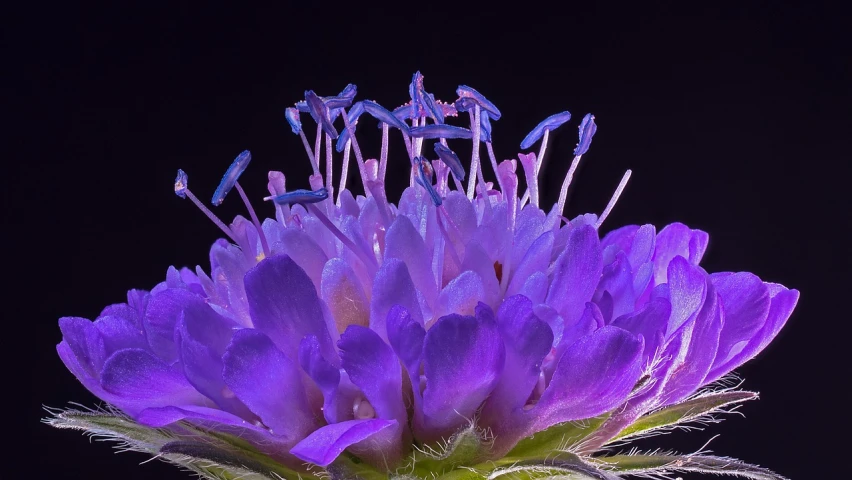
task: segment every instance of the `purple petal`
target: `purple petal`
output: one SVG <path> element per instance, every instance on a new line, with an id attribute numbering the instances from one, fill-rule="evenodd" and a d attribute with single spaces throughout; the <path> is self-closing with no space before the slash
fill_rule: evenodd
<path id="1" fill-rule="evenodd" d="M 107 358 L 107 351 L 105 345 L 105 340 L 101 333 L 91 321 L 77 317 L 64 317 L 59 320 L 59 326 L 63 336 L 63 340 L 69 347 L 79 364 L 89 377 L 97 378 Z"/>
<path id="2" fill-rule="evenodd" d="M 353 407 L 355 400 L 359 394 L 354 386 L 347 380 L 340 375 L 340 369 L 331 364 L 321 353 L 319 343 L 314 335 L 308 335 L 301 341 L 299 355 L 299 364 L 312 380 L 316 383 L 323 395 L 323 405 L 322 410 L 324 418 L 330 423 L 336 423 L 347 420 L 351 420 L 354 416 Z"/>
<path id="3" fill-rule="evenodd" d="M 418 324 L 423 325 L 423 318 L 415 288 L 405 263 L 398 259 L 386 259 L 376 274 L 373 287 L 370 308 L 370 327 L 383 338 L 387 338 L 387 329 L 385 324 L 388 317 L 388 313 L 394 305 L 400 305 L 404 307 Z"/>
<path id="4" fill-rule="evenodd" d="M 336 358 L 335 350 L 324 318 L 315 287 L 303 269 L 298 266 L 289 256 L 281 255 L 265 259 L 245 275 L 245 284 L 250 314 L 255 327 L 269 336 L 281 350 L 291 358 L 297 358 L 300 340 L 306 335 L 314 335 L 318 338 L 324 355 L 328 358 Z"/>
<path id="5" fill-rule="evenodd" d="M 323 270 L 321 287 L 322 297 L 328 306 L 334 318 L 339 332 L 343 332 L 348 325 L 360 325 L 365 326 L 369 325 L 369 303 L 361 283 L 358 279 L 349 263 L 340 258 L 334 258 L 327 262 Z"/>
<path id="6" fill-rule="evenodd" d="M 387 428 L 397 424 L 396 420 L 368 419 L 366 420 L 353 420 L 329 425 L 319 428 L 291 449 L 290 453 L 307 462 L 325 467 L 332 462 L 348 447 L 364 440 Z"/>
<path id="7" fill-rule="evenodd" d="M 181 317 L 176 330 L 176 341 L 178 345 L 180 358 L 184 373 L 189 382 L 200 392 L 212 400 L 221 408 L 237 415 L 244 416 L 249 412 L 234 396 L 228 389 L 222 377 L 223 366 L 222 358 L 237 326 L 234 322 L 216 313 L 206 303 L 188 305 L 181 313 Z"/>
<path id="8" fill-rule="evenodd" d="M 230 389 L 252 412 L 259 416 L 264 424 L 276 435 L 294 441 L 303 437 L 316 426 L 314 417 L 309 408 L 302 385 L 301 373 L 296 365 L 274 345 L 271 339 L 259 331 L 251 329 L 244 329 L 235 333 L 223 359 L 224 366 L 223 375 L 225 382 Z"/>
<path id="9" fill-rule="evenodd" d="M 708 236 L 706 232 L 690 229 L 686 225 L 679 223 L 673 223 L 663 228 L 657 235 L 653 260 L 656 267 L 655 274 L 655 284 L 664 283 L 668 280 L 666 276 L 668 265 L 677 255 L 688 259 L 691 264 L 698 265 L 703 254 L 706 249 Z"/>
<path id="10" fill-rule="evenodd" d="M 743 272 L 725 276 L 714 276 L 712 279 L 720 297 L 725 319 L 719 341 L 719 347 L 713 365 L 713 370 L 731 370 L 727 367 L 734 359 L 752 340 L 764 326 L 770 311 L 771 301 L 768 288 L 759 278 L 750 273 Z"/>
<path id="11" fill-rule="evenodd" d="M 384 259 L 397 258 L 405 262 L 416 290 L 423 294 L 429 304 L 434 305 L 438 292 L 432 268 L 431 256 L 427 255 L 428 250 L 419 232 L 414 227 L 408 217 L 401 215 L 395 219 L 386 233 Z"/>
<path id="12" fill-rule="evenodd" d="M 128 348 L 133 348 L 148 349 L 148 344 L 147 339 L 141 326 L 134 320 L 118 316 L 109 315 L 99 317 L 94 323 L 95 328 L 100 332 L 105 350 L 105 354 L 104 359 L 116 351 Z"/>
<path id="13" fill-rule="evenodd" d="M 549 281 L 545 272 L 539 272 L 534 273 L 528 277 L 521 288 L 517 292 L 517 294 L 523 295 L 532 300 L 536 304 L 543 303 L 548 292 L 549 285 Z"/>
<path id="14" fill-rule="evenodd" d="M 718 294 L 710 281 L 707 278 L 706 298 L 688 334 L 684 334 L 682 341 L 690 343 L 682 360 L 678 358 L 675 359 L 674 369 L 666 383 L 663 394 L 661 405 L 673 404 L 686 398 L 695 392 L 699 387 L 705 383 L 705 378 L 713 365 L 719 344 L 720 336 L 725 318 Z"/>
<path id="15" fill-rule="evenodd" d="M 622 329 L 611 326 L 606 326 L 572 344 L 559 361 L 552 379 L 539 402 L 529 413 L 539 428 L 566 421 L 590 418 L 608 411 L 622 403 L 635 385 L 641 373 L 642 352 L 644 347 L 642 339 Z"/>
<path id="16" fill-rule="evenodd" d="M 200 405 L 209 404 L 208 400 L 193 387 L 179 370 L 168 365 L 147 351 L 139 349 L 127 349 L 115 353 L 105 362 L 101 375 L 101 385 L 105 391 L 116 396 L 121 402 L 114 401 L 118 406 L 132 415 L 145 408 L 175 405 Z"/>
<path id="17" fill-rule="evenodd" d="M 474 239 L 466 246 L 464 258 L 461 267 L 462 271 L 474 271 L 480 279 L 483 291 L 482 296 L 478 299 L 493 308 L 497 307 L 502 299 L 500 292 L 500 285 L 495 270 L 495 263 L 480 245 Z M 462 313 L 453 311 L 448 313 Z"/>
<path id="18" fill-rule="evenodd" d="M 512 274 L 512 279 L 507 290 L 507 295 L 511 295 L 520 291 L 528 279 L 536 272 L 545 272 L 550 263 L 551 256 L 554 240 L 554 235 L 552 231 L 547 231 L 534 240 L 527 250 L 524 256 Z"/>
<path id="19" fill-rule="evenodd" d="M 586 304 L 592 297 L 602 273 L 602 255 L 596 229 L 590 225 L 582 225 L 573 229 L 568 238 L 564 251 L 556 261 L 553 273 L 553 279 L 546 303 L 557 310 L 566 322 L 572 322 L 581 316 Z"/>
<path id="20" fill-rule="evenodd" d="M 313 284 L 318 287 L 321 285 L 324 266 L 329 259 L 327 255 L 311 236 L 302 229 L 298 228 L 286 228 L 282 229 L 279 239 L 271 241 L 271 247 L 275 253 L 282 253 L 288 256 L 296 262 L 307 274 L 311 279 Z"/>
<path id="21" fill-rule="evenodd" d="M 438 296 L 439 316 L 454 314 L 468 315 L 473 314 L 477 304 L 484 295 L 484 289 L 482 281 L 479 275 L 472 271 L 465 271 L 448 283 Z"/>
<path id="22" fill-rule="evenodd" d="M 399 361 L 391 348 L 373 331 L 365 327 L 353 325 L 346 330 L 338 343 L 341 353 L 341 365 L 351 380 L 364 394 L 375 410 L 379 418 L 396 419 L 401 423 L 405 423 L 406 413 L 402 398 L 402 380 Z"/>
<path id="23" fill-rule="evenodd" d="M 705 300 L 706 292 L 706 281 L 707 275 L 702 269 L 691 264 L 683 257 L 677 256 L 669 264 L 667 276 L 672 309 L 671 315 L 666 333 L 670 335 L 674 333 L 691 318 L 698 313 Z"/>
<path id="24" fill-rule="evenodd" d="M 472 139 L 472 133 L 469 129 L 443 124 L 431 124 L 426 126 L 412 127 L 410 130 L 410 135 L 415 138 L 438 139 L 438 138 L 453 139 Z"/>
<path id="25" fill-rule="evenodd" d="M 597 291 L 601 294 L 605 291 L 611 295 L 613 301 L 611 314 L 610 318 L 616 318 L 622 315 L 632 313 L 635 306 L 635 297 L 633 287 L 633 278 L 631 266 L 624 252 L 619 252 L 614 261 L 604 267 L 601 279 Z"/>
<path id="26" fill-rule="evenodd" d="M 420 376 L 420 363 L 426 332 L 422 325 L 413 319 L 404 307 L 397 305 L 390 309 L 387 316 L 387 333 L 390 344 L 411 375 Z"/>
<path id="27" fill-rule="evenodd" d="M 508 298 L 502 303 L 497 313 L 497 324 L 504 343 L 506 353 L 505 366 L 495 390 L 487 401 L 483 411 L 483 418 L 486 424 L 495 424 L 503 421 L 509 413 L 524 406 L 539 378 L 543 359 L 550 352 L 555 337 L 549 325 L 533 314 L 532 302 L 524 296 L 517 295 Z"/>
<path id="28" fill-rule="evenodd" d="M 151 351 L 165 362 L 171 364 L 178 358 L 178 348 L 174 341 L 174 332 L 180 313 L 188 306 L 198 303 L 204 304 L 204 299 L 185 289 L 174 288 L 161 291 L 151 296 L 145 315 L 144 324 Z"/>
<path id="29" fill-rule="evenodd" d="M 426 385 L 423 395 L 423 407 L 425 430 L 419 437 L 425 441 L 433 441 L 452 434 L 456 428 L 466 423 L 492 391 L 498 380 L 504 364 L 505 353 L 502 339 L 494 322 L 493 315 L 488 307 L 481 305 L 476 309 L 476 316 L 449 315 L 441 318 L 427 331 L 423 351 Z"/>
<path id="30" fill-rule="evenodd" d="M 764 326 L 748 343 L 740 352 L 732 356 L 725 364 L 714 367 L 705 379 L 705 383 L 712 382 L 738 367 L 755 356 L 771 342 L 787 321 L 795 307 L 800 293 L 796 290 L 789 290 L 782 286 L 775 284 L 767 284 L 771 295 L 773 288 L 778 288 L 771 300 L 770 308 Z"/>
<path id="31" fill-rule="evenodd" d="M 522 141 L 520 147 L 522 149 L 528 149 L 543 136 L 545 130 L 553 130 L 570 120 L 571 116 L 570 112 L 565 111 L 550 116 L 538 124 Z"/>
<path id="32" fill-rule="evenodd" d="M 665 334 L 671 311 L 671 306 L 669 301 L 663 298 L 657 298 L 650 302 L 642 309 L 637 312 L 620 316 L 613 321 L 611 325 L 624 329 L 636 335 L 642 335 L 645 341 L 644 355 L 643 356 L 646 360 L 652 357 L 660 345 L 657 344 L 658 335 Z"/>

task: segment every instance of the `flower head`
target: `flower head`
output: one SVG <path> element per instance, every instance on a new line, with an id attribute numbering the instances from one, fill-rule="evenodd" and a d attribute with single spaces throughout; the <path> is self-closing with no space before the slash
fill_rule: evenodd
<path id="1" fill-rule="evenodd" d="M 164 281 L 149 291 L 130 290 L 126 303 L 108 306 L 94 322 L 80 318 L 61 318 L 62 341 L 56 348 L 65 365 L 91 391 L 121 413 L 62 412 L 51 423 L 111 433 L 134 446 L 213 476 L 214 469 L 288 478 L 313 478 L 322 467 L 336 479 L 403 473 L 417 477 L 448 475 L 460 468 L 475 478 L 496 478 L 522 469 L 617 479 L 640 461 L 644 474 L 696 469 L 726 473 L 764 471 L 756 467 L 706 456 L 623 458 L 602 453 L 607 444 L 699 416 L 755 396 L 749 392 L 702 390 L 760 352 L 783 326 L 797 302 L 798 292 L 745 273 L 708 273 L 699 266 L 709 235 L 678 223 L 662 227 L 630 225 L 600 235 L 601 226 L 630 177 L 629 170 L 601 215 L 587 214 L 568 220 L 562 216 L 571 179 L 597 128 L 590 113 L 582 119 L 574 158 L 556 204 L 546 210 L 539 204 L 538 179 L 550 131 L 572 118 L 566 111 L 537 124 L 521 146 L 527 148 L 542 140 L 538 154 L 517 154 L 525 171 L 527 191 L 520 195 L 516 160 L 497 161 L 492 148 L 491 123 L 502 115 L 493 103 L 472 87 L 459 86 L 457 101 L 444 103 L 428 92 L 418 71 L 409 88 L 411 101 L 393 112 L 370 100 L 353 103 L 356 87 L 350 84 L 337 96 L 322 97 L 311 91 L 285 115 L 293 132 L 301 137 L 314 172 L 307 188 L 287 189 L 283 173 L 269 172 L 269 193 L 276 212 L 261 222 L 237 180 L 252 159 L 248 150 L 236 157 L 212 199 L 216 206 L 236 187 L 252 220 L 239 216 L 226 225 L 189 190 L 187 175 L 179 169 L 174 192 L 194 202 L 228 237 L 212 244 L 209 271 L 170 268 Z M 355 135 L 362 112 L 379 120 L 383 139 L 379 159 L 365 158 Z M 388 161 L 407 161 L 411 164 L 410 185 L 395 204 L 384 191 Z M 346 185 L 352 152 L 365 194 L 356 196 Z M 402 135 L 406 151 L 391 159 L 387 151 L 391 125 Z M 469 173 L 450 144 L 473 140 Z M 318 126 L 312 148 L 298 115 L 308 111 Z M 444 122 L 465 111 L 471 120 L 462 127 Z M 484 142 L 492 179 L 486 179 L 480 153 Z M 339 188 L 332 183 L 334 165 L 342 166 Z"/>

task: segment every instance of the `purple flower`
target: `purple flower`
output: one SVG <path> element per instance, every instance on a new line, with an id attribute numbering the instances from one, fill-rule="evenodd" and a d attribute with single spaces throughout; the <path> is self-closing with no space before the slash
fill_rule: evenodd
<path id="1" fill-rule="evenodd" d="M 342 182 L 336 194 L 319 172 L 310 178 L 310 189 L 287 189 L 281 172 L 269 172 L 274 217 L 260 221 L 235 179 L 248 166 L 247 151 L 238 158 L 213 201 L 217 205 L 235 184 L 245 201 L 251 221 L 239 216 L 226 226 L 187 189 L 187 175 L 179 170 L 174 192 L 195 202 L 229 236 L 212 244 L 209 270 L 169 268 L 165 280 L 148 291 L 130 290 L 126 302 L 106 307 L 94 322 L 80 318 L 60 318 L 63 340 L 56 348 L 65 365 L 89 390 L 121 412 L 95 414 L 67 411 L 50 420 L 54 425 L 110 432 L 136 447 L 210 475 L 198 458 L 231 472 L 274 473 L 283 478 L 314 478 L 321 466 L 335 479 L 398 472 L 424 478 L 464 469 L 473 478 L 497 478 L 515 464 L 588 478 L 622 478 L 640 460 L 644 473 L 698 470 L 734 474 L 769 471 L 745 464 L 696 455 L 630 457 L 633 464 L 600 451 L 606 444 L 687 420 L 754 397 L 754 393 L 705 390 L 766 347 L 788 320 L 799 293 L 745 272 L 707 273 L 699 264 L 708 244 L 708 234 L 677 223 L 662 227 L 630 225 L 601 234 L 599 228 L 626 184 L 627 175 L 601 217 L 590 213 L 566 220 L 562 201 L 545 211 L 536 194 L 519 198 L 515 159 L 493 164 L 500 190 L 474 168 L 468 173 L 480 188 L 466 195 L 459 180 L 461 164 L 445 140 L 472 137 L 477 161 L 481 133 L 446 125 L 417 74 L 411 88 L 412 105 L 434 114 L 401 119 L 372 101 L 354 105 L 402 131 L 413 181 L 394 205 L 385 195 L 386 140 L 379 160 L 364 160 L 353 131 L 357 115 L 340 114 L 347 169 L 351 142 L 365 193 L 357 196 Z M 342 110 L 350 105 L 357 89 L 351 84 L 337 97 L 325 100 L 308 91 L 307 108 L 331 140 L 337 136 L 326 102 Z M 475 102 L 497 120 L 498 108 L 470 87 L 460 86 L 460 104 Z M 537 193 L 537 156 L 520 154 L 530 190 Z M 585 154 L 595 129 L 592 116 L 584 118 L 578 150 Z M 436 160 L 425 159 L 424 139 L 435 139 Z M 119 420 L 133 426 L 136 437 L 114 426 Z M 323 152 L 304 143 L 312 162 Z M 296 109 L 288 109 L 288 121 L 296 129 Z"/>

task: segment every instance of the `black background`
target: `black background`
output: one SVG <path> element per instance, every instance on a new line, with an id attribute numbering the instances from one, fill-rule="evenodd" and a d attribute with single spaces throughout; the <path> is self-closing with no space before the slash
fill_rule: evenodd
<path id="1" fill-rule="evenodd" d="M 189 478 L 174 468 L 131 453 L 113 455 L 108 445 L 39 424 L 43 407 L 96 401 L 64 368 L 53 349 L 61 337 L 55 321 L 66 314 L 94 318 L 103 306 L 123 300 L 126 289 L 153 287 L 171 264 L 208 267 L 207 248 L 220 232 L 189 203 L 172 195 L 175 169 L 187 170 L 193 192 L 208 199 L 225 168 L 239 151 L 250 148 L 255 159 L 241 182 L 260 208 L 268 169 L 284 170 L 290 188 L 307 187 L 308 164 L 298 138 L 291 134 L 282 113 L 308 89 L 331 96 L 350 82 L 359 86 L 359 95 L 393 108 L 406 100 L 411 73 L 420 69 L 435 96 L 452 101 L 458 83 L 476 87 L 500 107 L 505 118 L 493 124 L 497 157 L 513 158 L 525 133 L 547 115 L 568 109 L 576 118 L 555 137 L 544 176 L 546 206 L 553 202 L 576 140 L 576 124 L 585 112 L 595 112 L 599 129 L 573 187 L 568 212 L 601 212 L 625 169 L 634 170 L 631 182 L 603 231 L 624 224 L 681 221 L 710 233 L 711 243 L 703 265 L 708 271 L 745 270 L 802 291 L 801 301 L 788 326 L 759 358 L 740 369 L 746 388 L 762 392 L 762 398 L 741 408 L 747 419 L 735 415 L 703 432 L 655 438 L 651 445 L 691 452 L 718 432 L 712 451 L 767 466 L 797 480 L 833 476 L 834 462 L 818 458 L 846 448 L 831 436 L 844 420 L 850 394 L 840 392 L 849 379 L 848 274 L 852 257 L 844 230 L 850 220 L 850 41 L 843 29 L 851 19 L 841 11 L 771 2 L 733 8 L 662 5 L 625 10 L 613 3 L 587 2 L 551 8 L 529 2 L 512 11 L 418 2 L 399 12 L 349 2 L 346 7 L 283 5 L 274 10 L 248 11 L 209 5 L 41 7 L 5 15 L 3 54 L 3 157 L 4 277 L 5 371 L 2 415 L 22 424 L 12 427 L 4 420 L 4 437 L 16 443 L 4 461 L 36 478 Z M 234 196 L 216 211 L 227 219 L 244 211 Z M 404 165 L 388 174 L 407 184 Z"/>

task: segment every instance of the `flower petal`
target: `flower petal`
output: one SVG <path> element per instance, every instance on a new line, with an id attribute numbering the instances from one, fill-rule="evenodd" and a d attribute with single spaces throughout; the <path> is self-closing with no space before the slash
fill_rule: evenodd
<path id="1" fill-rule="evenodd" d="M 731 371 L 728 367 L 733 361 L 745 348 L 765 325 L 770 310 L 771 301 L 768 287 L 756 276 L 750 273 L 743 272 L 730 275 L 714 275 L 712 279 L 721 299 L 721 303 L 724 310 L 725 320 L 720 337 L 718 351 L 712 367 L 714 371 L 724 370 Z"/>
<path id="2" fill-rule="evenodd" d="M 316 427 L 314 417 L 309 408 L 302 385 L 301 373 L 295 364 L 283 353 L 279 350 L 268 336 L 259 331 L 251 329 L 244 329 L 235 333 L 223 359 L 224 366 L 223 375 L 225 382 L 232 392 L 276 434 L 294 443 Z"/>
<path id="3" fill-rule="evenodd" d="M 388 317 L 388 313 L 393 306 L 398 305 L 404 306 L 414 320 L 423 326 L 423 319 L 416 293 L 414 286 L 405 263 L 398 259 L 387 259 L 382 265 L 375 277 L 370 308 L 370 328 L 377 332 L 383 339 L 387 339 L 387 332 L 386 321 Z"/>
<path id="4" fill-rule="evenodd" d="M 469 315 L 473 314 L 477 304 L 484 296 L 484 288 L 479 275 L 472 271 L 465 271 L 447 284 L 441 292 L 438 299 L 439 307 L 439 316 L 452 314 Z"/>
<path id="5" fill-rule="evenodd" d="M 427 331 L 423 351 L 426 385 L 423 395 L 424 431 L 418 433 L 418 438 L 428 443 L 450 435 L 470 418 L 492 391 L 498 380 L 504 364 L 505 354 L 503 343 L 490 309 L 481 303 L 476 309 L 476 317 L 452 314 L 441 318 Z"/>
<path id="6" fill-rule="evenodd" d="M 653 259 L 656 267 L 655 274 L 655 284 L 665 283 L 667 279 L 667 271 L 669 262 L 677 256 L 681 256 L 689 260 L 691 264 L 698 265 L 706 249 L 708 238 L 707 233 L 700 230 L 693 230 L 681 223 L 673 223 L 663 228 L 657 235 Z"/>
<path id="7" fill-rule="evenodd" d="M 299 343 L 305 335 L 314 335 L 319 340 L 323 355 L 330 359 L 336 359 L 336 352 L 329 333 L 314 285 L 303 269 L 298 266 L 289 256 L 283 255 L 265 259 L 245 275 L 245 282 L 250 314 L 255 328 L 266 334 L 275 342 L 276 346 L 290 358 L 297 358 Z"/>
<path id="8" fill-rule="evenodd" d="M 116 397 L 115 404 L 133 416 L 144 408 L 174 405 L 203 405 L 211 403 L 189 383 L 180 370 L 168 365 L 147 351 L 139 349 L 127 349 L 116 352 L 105 362 L 101 376 L 101 385 L 103 389 Z"/>
<path id="9" fill-rule="evenodd" d="M 347 447 L 362 441 L 383 430 L 396 424 L 396 420 L 372 419 L 365 420 L 351 420 L 322 427 L 313 432 L 291 449 L 290 453 L 303 460 L 323 467 L 328 465 L 336 459 Z"/>
<path id="10" fill-rule="evenodd" d="M 636 312 L 620 316 L 613 321 L 611 325 L 624 329 L 636 335 L 642 335 L 644 342 L 644 353 L 643 357 L 647 360 L 653 356 L 660 345 L 657 344 L 657 340 L 661 334 L 665 333 L 671 312 L 671 304 L 666 298 L 657 298 L 646 304 L 644 308 Z"/>
<path id="11" fill-rule="evenodd" d="M 573 229 L 570 233 L 564 250 L 557 260 L 554 267 L 552 284 L 547 296 L 546 303 L 557 310 L 566 322 L 573 322 L 581 316 L 587 302 L 591 299 L 602 273 L 602 256 L 597 232 L 592 225 L 582 225 Z"/>
<path id="12" fill-rule="evenodd" d="M 349 263 L 340 258 L 334 258 L 327 262 L 323 270 L 321 288 L 322 298 L 328 306 L 334 318 L 339 332 L 343 332 L 348 325 L 369 325 L 369 304 L 362 285 Z"/>
<path id="13" fill-rule="evenodd" d="M 407 216 L 399 215 L 393 222 L 387 232 L 385 239 L 385 259 L 396 258 L 404 261 L 416 289 L 425 296 L 427 303 L 434 306 L 438 292 L 431 266 L 431 257 L 422 238 Z"/>
<path id="14" fill-rule="evenodd" d="M 540 429 L 556 423 L 593 417 L 609 410 L 622 403 L 635 385 L 641 372 L 641 362 L 644 345 L 642 339 L 625 330 L 612 326 L 605 326 L 571 345 L 559 361 L 552 379 L 537 405 L 529 411 L 529 415 Z"/>
<path id="15" fill-rule="evenodd" d="M 549 325 L 534 315 L 532 302 L 524 296 L 517 295 L 508 298 L 501 304 L 497 314 L 497 324 L 504 343 L 506 354 L 505 366 L 495 390 L 488 399 L 483 410 L 483 420 L 486 424 L 495 425 L 504 420 L 507 414 L 524 406 L 539 378 L 543 359 L 550 352 L 555 337 Z"/>

